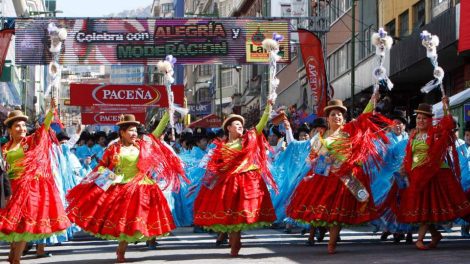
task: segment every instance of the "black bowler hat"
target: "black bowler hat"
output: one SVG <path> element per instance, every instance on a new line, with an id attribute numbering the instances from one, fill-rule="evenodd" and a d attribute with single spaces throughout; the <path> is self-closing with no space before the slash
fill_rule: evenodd
<path id="1" fill-rule="evenodd" d="M 390 116 L 391 119 L 395 119 L 400 120 L 403 124 L 407 125 L 408 123 L 407 117 L 406 115 L 406 111 L 395 109 Z"/>
<path id="2" fill-rule="evenodd" d="M 308 133 L 306 134 L 310 133 L 310 129 L 311 130 L 309 125 L 307 123 L 303 123 L 298 129 L 298 133 L 303 132 Z"/>
<path id="3" fill-rule="evenodd" d="M 464 131 L 467 132 L 467 131 L 470 132 L 470 121 L 467 121 L 465 125 Z"/>
<path id="4" fill-rule="evenodd" d="M 65 140 L 69 140 L 70 138 L 66 131 L 64 130 L 60 131 L 57 135 L 56 133 L 56 137 L 59 142 Z"/>
<path id="5" fill-rule="evenodd" d="M 326 118 L 319 117 L 315 119 L 314 119 L 312 123 L 310 125 L 311 129 L 317 128 L 318 127 L 328 128 L 328 125 L 325 119 Z"/>

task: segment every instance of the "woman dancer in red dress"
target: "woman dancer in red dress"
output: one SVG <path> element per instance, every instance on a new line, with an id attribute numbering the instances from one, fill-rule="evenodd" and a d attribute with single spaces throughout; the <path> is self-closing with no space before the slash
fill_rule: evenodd
<path id="1" fill-rule="evenodd" d="M 343 105 L 341 100 L 331 100 L 324 110 L 328 123 L 328 130 L 314 141 L 310 156 L 312 164 L 312 170 L 299 184 L 292 196 L 290 203 L 287 208 L 287 215 L 297 221 L 317 226 L 330 228 L 330 240 L 328 244 L 328 253 L 334 254 L 336 249 L 336 243 L 342 225 L 354 225 L 363 223 L 377 218 L 377 211 L 370 193 L 370 181 L 363 168 L 362 162 L 370 158 L 377 160 L 379 158 L 376 150 L 376 146 L 380 140 L 387 141 L 385 133 L 377 124 L 387 124 L 389 121 L 379 115 L 372 114 L 373 105 L 372 98 L 363 114 L 353 121 L 344 125 L 346 109 Z M 373 94 L 373 99 L 378 96 Z"/>
<path id="2" fill-rule="evenodd" d="M 441 233 L 436 228 L 435 224 L 441 222 L 452 220 L 470 214 L 470 205 L 459 182 L 460 178 L 459 166 L 448 161 L 459 161 L 455 147 L 455 135 L 453 131 L 455 124 L 448 110 L 447 97 L 442 99 L 445 115 L 436 125 L 432 126 L 432 105 L 421 103 L 416 111 L 416 129 L 410 136 L 401 174 L 409 179 L 409 186 L 401 191 L 399 204 L 397 210 L 397 218 L 398 222 L 419 224 L 418 239 L 415 246 L 421 250 L 435 248 L 442 238 Z M 433 239 L 427 247 L 424 243 L 423 239 L 429 229 Z M 446 158 L 450 152 L 454 158 Z"/>
<path id="3" fill-rule="evenodd" d="M 0 240 L 11 242 L 9 258 L 9 263 L 20 263 L 21 256 L 27 242 L 47 238 L 57 233 L 65 231 L 70 224 L 62 204 L 52 171 L 51 150 L 52 141 L 56 137 L 49 133 L 50 126 L 56 106 L 55 99 L 52 99 L 50 109 L 46 116 L 44 123 L 39 129 L 30 136 L 26 136 L 26 122 L 29 118 L 18 110 L 12 111 L 4 122 L 8 129 L 10 140 L 3 148 L 2 152 L 7 162 L 7 169 L 12 189 L 12 195 L 7 204 L 6 208 L 0 210 Z"/>
<path id="4" fill-rule="evenodd" d="M 137 130 L 138 123 L 133 115 L 124 115 L 117 124 L 119 128 L 120 140 L 107 148 L 99 165 L 85 180 L 70 191 L 66 196 L 69 203 L 67 210 L 69 218 L 84 230 L 100 238 L 120 241 L 116 253 L 118 262 L 125 262 L 125 252 L 129 242 L 146 241 L 168 233 L 175 228 L 171 213 L 166 200 L 161 191 L 158 184 L 159 180 L 165 180 L 167 185 L 172 184 L 176 190 L 179 186 L 179 176 L 184 178 L 184 171 L 180 161 L 175 154 L 158 139 L 170 118 L 167 112 L 151 136 L 146 136 L 142 139 L 138 139 Z"/>
<path id="5" fill-rule="evenodd" d="M 229 233 L 232 256 L 237 256 L 241 246 L 241 231 L 271 224 L 276 218 L 275 213 L 265 181 L 276 189 L 275 184 L 267 166 L 267 156 L 266 151 L 269 146 L 262 132 L 268 120 L 272 102 L 269 101 L 262 117 L 256 128 L 244 133 L 244 117 L 237 115 L 229 115 L 223 123 L 222 127 L 228 136 L 227 140 L 215 142 L 216 146 L 210 160 L 207 165 L 207 171 L 204 179 L 204 183 L 195 201 L 195 216 L 194 224 L 218 232 Z"/>

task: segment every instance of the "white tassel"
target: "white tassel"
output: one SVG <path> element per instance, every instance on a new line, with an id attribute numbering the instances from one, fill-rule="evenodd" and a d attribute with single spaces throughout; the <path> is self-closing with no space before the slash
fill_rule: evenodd
<path id="1" fill-rule="evenodd" d="M 262 43 L 263 48 L 269 52 L 274 51 L 279 51 L 279 44 L 276 40 L 265 38 Z"/>
<path id="2" fill-rule="evenodd" d="M 430 81 L 419 90 L 423 93 L 427 93 L 426 94 L 439 87 L 441 83 L 440 83 L 438 79 L 434 79 Z"/>
<path id="3" fill-rule="evenodd" d="M 183 116 L 187 115 L 189 113 L 189 109 L 175 105 L 174 106 L 174 110 L 179 113 Z"/>

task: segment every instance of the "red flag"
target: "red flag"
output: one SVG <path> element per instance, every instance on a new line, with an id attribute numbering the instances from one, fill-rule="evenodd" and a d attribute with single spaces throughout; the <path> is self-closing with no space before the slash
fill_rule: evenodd
<path id="1" fill-rule="evenodd" d="M 13 34 L 14 34 L 14 29 L 5 29 L 0 31 L 0 76 L 1 76 L 3 69 L 3 68 L 11 39 Z"/>
<path id="2" fill-rule="evenodd" d="M 323 108 L 326 106 L 328 98 L 328 87 L 322 47 L 320 39 L 313 33 L 307 30 L 302 29 L 298 29 L 298 31 L 302 56 L 306 71 L 308 82 L 313 94 L 314 113 L 318 116 L 323 116 Z"/>
<path id="3" fill-rule="evenodd" d="M 466 50 L 470 50 L 470 16 L 467 15 L 470 14 L 470 2 L 468 1 L 460 1 L 460 17 L 459 34 L 458 49 L 459 53 L 466 51 Z"/>

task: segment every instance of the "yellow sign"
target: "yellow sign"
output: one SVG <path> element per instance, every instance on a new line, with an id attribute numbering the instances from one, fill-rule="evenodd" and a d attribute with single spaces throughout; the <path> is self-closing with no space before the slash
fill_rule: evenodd
<path id="1" fill-rule="evenodd" d="M 246 27 L 247 31 L 246 42 L 246 62 L 255 62 L 268 63 L 269 56 L 266 50 L 262 46 L 262 41 L 267 38 L 273 38 L 273 32 L 284 36 L 284 40 L 280 41 L 280 50 L 278 54 L 281 58 L 280 63 L 288 63 L 289 61 L 290 54 L 288 38 L 289 31 L 288 30 L 288 24 L 284 22 L 248 22 Z"/>

